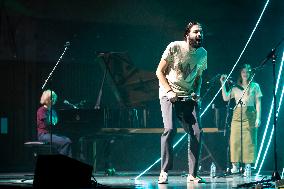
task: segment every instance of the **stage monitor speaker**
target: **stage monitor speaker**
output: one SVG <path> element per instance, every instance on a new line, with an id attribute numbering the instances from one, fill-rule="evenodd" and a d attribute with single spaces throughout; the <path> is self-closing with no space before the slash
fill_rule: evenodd
<path id="1" fill-rule="evenodd" d="M 92 166 L 89 165 L 63 155 L 39 155 L 37 158 L 35 171 L 34 176 L 33 187 L 36 188 L 90 188 L 92 185 L 91 176 L 92 178 Z"/>

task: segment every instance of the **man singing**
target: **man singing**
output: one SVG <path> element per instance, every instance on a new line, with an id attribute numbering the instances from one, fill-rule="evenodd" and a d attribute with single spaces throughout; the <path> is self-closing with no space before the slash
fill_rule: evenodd
<path id="1" fill-rule="evenodd" d="M 207 67 L 207 51 L 202 46 L 203 36 L 202 25 L 197 22 L 190 22 L 187 26 L 184 33 L 184 40 L 171 42 L 167 47 L 163 54 L 160 62 L 157 68 L 156 74 L 159 80 L 159 95 L 164 127 L 164 131 L 161 137 L 161 171 L 158 182 L 160 184 L 168 184 L 168 170 L 172 169 L 173 163 L 173 140 L 177 130 L 174 121 L 174 116 L 178 117 L 179 122 L 188 134 L 188 157 L 189 173 L 187 178 L 187 182 L 201 183 L 205 181 L 197 176 L 198 162 L 201 146 L 201 138 L 202 132 L 199 113 L 199 99 L 202 80 L 202 73 Z"/>

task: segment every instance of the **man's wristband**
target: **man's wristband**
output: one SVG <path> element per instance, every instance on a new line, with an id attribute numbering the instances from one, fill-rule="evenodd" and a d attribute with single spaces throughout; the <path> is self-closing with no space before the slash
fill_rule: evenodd
<path id="1" fill-rule="evenodd" d="M 174 90 L 171 89 L 166 92 L 169 93 L 169 92 Z"/>

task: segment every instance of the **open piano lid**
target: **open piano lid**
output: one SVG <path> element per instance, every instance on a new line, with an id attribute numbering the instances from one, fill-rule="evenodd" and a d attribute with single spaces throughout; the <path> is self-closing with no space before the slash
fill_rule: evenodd
<path id="1" fill-rule="evenodd" d="M 101 59 L 100 64 L 103 70 L 107 69 L 107 81 L 110 86 L 119 105 L 127 107 L 140 106 L 147 102 L 151 101 L 158 98 L 158 86 L 159 88 L 158 80 L 154 72 L 146 71 L 139 69 L 132 64 L 128 55 L 126 52 L 110 52 L 106 53 L 99 53 L 98 57 Z"/>

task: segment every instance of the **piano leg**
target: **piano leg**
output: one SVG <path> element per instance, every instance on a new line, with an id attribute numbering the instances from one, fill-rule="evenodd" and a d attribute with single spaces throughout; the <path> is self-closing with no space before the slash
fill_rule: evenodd
<path id="1" fill-rule="evenodd" d="M 103 150 L 103 158 L 105 174 L 109 176 L 114 175 L 115 171 L 115 170 L 112 166 L 111 159 L 111 155 L 112 145 L 114 144 L 115 140 L 112 136 L 111 138 L 103 139 L 103 146 L 102 144 Z M 96 172 L 97 170 L 97 160 L 98 156 L 97 151 L 97 140 L 93 140 L 92 144 L 92 148 L 93 154 L 92 152 L 93 164 L 93 171 Z"/>
<path id="2" fill-rule="evenodd" d="M 112 147 L 115 142 L 115 138 L 113 137 L 106 139 L 104 143 L 104 160 L 105 174 L 109 176 L 111 176 L 115 174 L 115 170 L 112 165 L 111 160 L 111 153 Z"/>
<path id="3" fill-rule="evenodd" d="M 96 172 L 97 170 L 96 164 L 97 160 L 97 143 L 95 139 L 92 144 L 93 154 L 93 172 Z"/>

